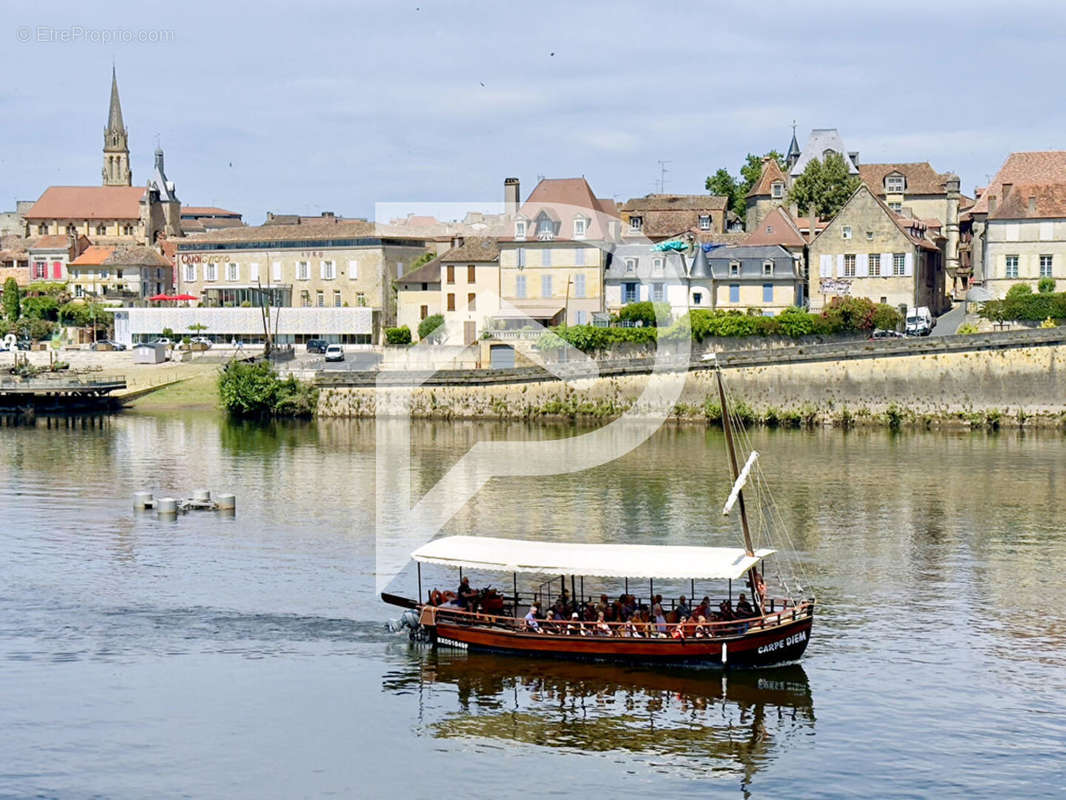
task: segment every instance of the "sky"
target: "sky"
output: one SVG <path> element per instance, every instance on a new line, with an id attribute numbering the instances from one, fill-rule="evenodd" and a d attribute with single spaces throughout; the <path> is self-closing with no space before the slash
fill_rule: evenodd
<path id="1" fill-rule="evenodd" d="M 956 171 L 967 194 L 986 182 L 1013 150 L 1066 149 L 1066 104 L 1061 102 L 1061 32 L 1066 24 L 1066 4 L 1017 1 L 1007 5 L 899 0 L 867 9 L 855 2 L 551 2 L 285 2 L 169 4 L 164 11 L 119 0 L 92 11 L 82 1 L 8 7 L 0 24 L 0 115 L 0 211 L 13 209 L 15 200 L 36 199 L 48 185 L 99 185 L 112 63 L 116 66 L 135 184 L 147 180 L 157 139 L 165 150 L 167 172 L 184 204 L 231 208 L 256 225 L 269 212 L 373 217 L 377 203 L 456 203 L 482 206 L 502 200 L 504 177 L 520 177 L 524 199 L 540 177 L 586 176 L 597 195 L 622 201 L 658 190 L 664 160 L 666 192 L 702 193 L 705 177 L 724 165 L 735 175 L 746 154 L 786 149 L 795 119 L 801 146 L 811 128 L 834 126 L 863 162 L 929 161 L 937 171 Z"/>

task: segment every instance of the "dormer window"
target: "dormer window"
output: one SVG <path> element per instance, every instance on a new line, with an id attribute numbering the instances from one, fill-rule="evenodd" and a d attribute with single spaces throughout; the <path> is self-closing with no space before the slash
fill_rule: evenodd
<path id="1" fill-rule="evenodd" d="M 643 224 L 643 220 L 642 216 L 630 216 L 629 220 L 630 230 L 635 231 L 641 231 Z"/>
<path id="2" fill-rule="evenodd" d="M 781 199 L 784 195 L 784 184 L 779 181 L 774 181 L 771 186 L 771 197 L 775 199 Z"/>
<path id="3" fill-rule="evenodd" d="M 698 221 L 700 230 L 706 231 L 711 229 L 711 217 L 708 215 L 699 215 Z"/>
<path id="4" fill-rule="evenodd" d="M 763 262 L 763 276 L 769 277 L 774 274 L 774 262 L 771 260 L 767 260 Z"/>
<path id="5" fill-rule="evenodd" d="M 729 268 L 730 270 L 730 276 L 736 277 L 740 275 L 740 270 L 741 266 L 739 262 L 735 261 L 730 262 Z"/>
<path id="6" fill-rule="evenodd" d="M 837 155 L 836 151 L 829 149 L 824 150 L 822 155 L 824 160 L 829 158 L 830 156 Z"/>
<path id="7" fill-rule="evenodd" d="M 885 188 L 887 193 L 903 193 L 905 188 L 905 177 L 899 174 L 893 174 L 886 177 L 885 182 Z"/>
<path id="8" fill-rule="evenodd" d="M 515 238 L 519 240 L 524 240 L 526 237 L 527 224 L 525 220 L 517 220 L 515 224 Z"/>
<path id="9" fill-rule="evenodd" d="M 851 226 L 843 226 L 841 231 L 842 235 L 842 239 L 847 240 L 852 239 L 852 230 Z"/>
<path id="10" fill-rule="evenodd" d="M 576 218 L 574 221 L 574 239 L 581 239 L 585 238 L 587 227 L 587 220 L 583 218 Z"/>
<path id="11" fill-rule="evenodd" d="M 637 258 L 625 258 L 625 270 L 626 274 L 635 274 L 637 269 L 637 264 L 638 262 Z"/>
<path id="12" fill-rule="evenodd" d="M 537 218 L 537 236 L 538 240 L 553 240 L 555 232 L 554 222 L 544 211 Z"/>
<path id="13" fill-rule="evenodd" d="M 652 271 L 653 275 L 660 276 L 664 273 L 664 259 L 661 257 L 653 258 L 652 265 Z"/>

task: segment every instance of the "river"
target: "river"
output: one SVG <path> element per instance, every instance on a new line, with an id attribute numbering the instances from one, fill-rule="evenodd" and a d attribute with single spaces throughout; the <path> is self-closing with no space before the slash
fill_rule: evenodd
<path id="1" fill-rule="evenodd" d="M 553 663 L 421 649 L 382 627 L 395 614 L 375 593 L 375 422 L 338 420 L 258 426 L 229 424 L 211 413 L 125 413 L 92 425 L 47 422 L 0 429 L 0 730 L 0 797 L 384 797 L 501 796 L 676 797 L 1060 797 L 1066 777 L 1066 608 L 1060 598 L 1066 561 L 1066 437 L 1050 433 L 892 433 L 885 431 L 752 431 L 792 540 L 787 550 L 821 605 L 803 665 L 758 672 L 681 672 Z M 736 533 L 719 512 L 729 484 L 718 430 L 666 428 L 632 452 L 604 466 L 571 475 L 493 480 L 457 513 L 445 530 L 499 535 L 737 545 Z M 502 423 L 415 423 L 410 451 L 415 495 L 427 490 L 474 441 L 566 436 L 570 429 Z M 131 494 L 140 488 L 187 497 L 198 486 L 237 494 L 236 517 L 199 512 L 171 521 L 131 510 Z M 410 569 L 392 584 L 413 592 Z"/>

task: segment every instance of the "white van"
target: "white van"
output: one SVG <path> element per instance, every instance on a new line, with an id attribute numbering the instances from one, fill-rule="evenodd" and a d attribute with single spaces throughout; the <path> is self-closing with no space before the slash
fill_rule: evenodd
<path id="1" fill-rule="evenodd" d="M 905 334 L 912 336 L 926 336 L 930 334 L 935 325 L 935 320 L 932 316 L 928 307 L 912 307 L 908 309 L 905 324 Z"/>

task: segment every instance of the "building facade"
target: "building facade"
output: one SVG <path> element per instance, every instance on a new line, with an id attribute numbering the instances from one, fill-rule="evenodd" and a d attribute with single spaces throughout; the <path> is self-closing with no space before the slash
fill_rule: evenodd
<path id="1" fill-rule="evenodd" d="M 623 238 L 636 238 L 658 242 L 687 233 L 723 234 L 727 232 L 729 198 L 709 195 L 650 194 L 643 197 L 630 199 L 619 208 Z"/>
<path id="2" fill-rule="evenodd" d="M 899 216 L 873 194 L 867 184 L 861 184 L 841 210 L 814 239 L 809 247 L 809 262 L 811 266 L 810 308 L 819 311 L 835 296 L 857 296 L 899 307 L 927 306 L 934 315 L 946 310 L 945 287 L 945 272 L 939 246 L 926 237 L 927 228 L 919 221 Z"/>
<path id="3" fill-rule="evenodd" d="M 173 285 L 173 269 L 169 260 L 152 248 L 144 246 L 111 246 L 91 245 L 68 265 L 68 277 L 71 293 L 76 297 L 93 297 L 122 302 L 144 301 L 151 297 L 169 292 Z"/>
<path id="4" fill-rule="evenodd" d="M 34 281 L 43 280 L 61 282 L 66 282 L 69 276 L 68 269 L 69 264 L 88 248 L 90 243 L 86 236 L 73 234 L 39 236 L 30 242 L 28 248 L 30 279 Z"/>
<path id="5" fill-rule="evenodd" d="M 232 307 L 259 305 L 265 292 L 274 306 L 310 308 L 336 307 L 368 308 L 377 312 L 375 319 L 383 328 L 396 324 L 397 306 L 394 282 L 406 272 L 407 266 L 426 251 L 425 240 L 381 236 L 372 223 L 331 218 L 312 221 L 231 228 L 180 240 L 176 252 L 178 291 L 199 297 L 203 306 Z"/>

